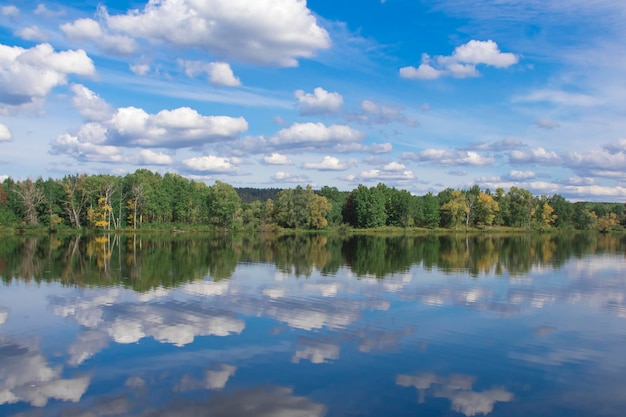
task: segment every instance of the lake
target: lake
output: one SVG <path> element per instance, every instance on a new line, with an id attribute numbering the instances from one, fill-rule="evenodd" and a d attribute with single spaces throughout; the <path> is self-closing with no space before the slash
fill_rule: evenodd
<path id="1" fill-rule="evenodd" d="M 624 416 L 626 401 L 626 237 L 599 235 L 436 236 L 398 237 L 253 236 L 207 236 L 182 233 L 170 236 L 159 235 L 37 238 L 4 236 L 0 243 L 0 416 L 59 416 L 296 416 Z"/>

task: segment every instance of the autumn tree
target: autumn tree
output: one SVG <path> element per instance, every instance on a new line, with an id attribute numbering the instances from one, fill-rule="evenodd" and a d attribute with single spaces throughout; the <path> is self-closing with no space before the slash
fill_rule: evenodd
<path id="1" fill-rule="evenodd" d="M 466 196 L 459 190 L 453 190 L 450 195 L 450 200 L 441 207 L 442 211 L 443 211 L 449 214 L 451 224 L 450 225 L 457 229 L 460 223 L 465 220 L 468 214 L 469 210 L 467 203 Z"/>
<path id="2" fill-rule="evenodd" d="M 496 216 L 500 209 L 498 204 L 495 200 L 492 195 L 482 192 L 480 192 L 477 197 L 476 206 L 476 217 L 477 225 L 485 227 L 491 226 L 494 222 Z"/>

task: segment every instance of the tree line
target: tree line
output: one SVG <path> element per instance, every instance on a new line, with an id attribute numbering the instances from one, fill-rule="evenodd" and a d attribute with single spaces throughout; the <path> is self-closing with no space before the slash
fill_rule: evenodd
<path id="1" fill-rule="evenodd" d="M 0 185 L 0 228 L 29 228 L 46 227 L 52 231 L 63 228 L 112 230 L 194 226 L 208 226 L 224 229 L 259 229 L 275 227 L 318 230 L 333 226 L 347 225 L 359 229 L 378 228 L 387 226 L 405 228 L 445 228 L 456 229 L 506 227 L 541 230 L 556 229 L 611 231 L 624 228 L 626 224 L 625 204 L 619 203 L 570 202 L 560 195 L 534 195 L 524 188 L 512 187 L 507 191 L 501 188 L 492 191 L 475 186 L 465 190 L 447 188 L 437 194 L 430 193 L 420 196 L 381 183 L 370 187 L 361 184 L 348 193 L 334 187 L 325 186 L 315 191 L 310 186 L 281 189 L 236 188 L 218 180 L 212 186 L 173 173 L 159 174 L 143 168 L 123 176 L 101 175 L 67 175 L 60 179 L 42 178 L 17 181 L 7 177 Z"/>

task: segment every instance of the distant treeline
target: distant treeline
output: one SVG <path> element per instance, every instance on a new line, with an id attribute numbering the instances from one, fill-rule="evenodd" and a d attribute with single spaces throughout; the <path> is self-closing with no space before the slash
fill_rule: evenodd
<path id="1" fill-rule="evenodd" d="M 281 189 L 236 188 L 218 180 L 211 186 L 171 173 L 161 174 L 141 169 L 123 176 L 101 175 L 68 175 L 60 179 L 43 179 L 16 181 L 10 178 L 0 184 L 0 227 L 19 229 L 45 227 L 52 231 L 62 228 L 108 230 L 199 226 L 229 229 L 257 229 L 277 227 L 299 229 L 319 229 L 345 225 L 361 229 L 385 227 L 451 228 L 455 229 L 505 227 L 544 230 L 555 228 L 575 230 L 623 230 L 626 225 L 625 207 L 623 203 L 570 202 L 558 194 L 537 196 L 522 188 L 482 190 L 477 185 L 465 190 L 446 189 L 437 194 L 430 193 L 420 196 L 382 184 L 370 187 L 361 185 L 349 192 L 343 192 L 334 187 L 325 186 L 315 191 L 310 186 Z"/>

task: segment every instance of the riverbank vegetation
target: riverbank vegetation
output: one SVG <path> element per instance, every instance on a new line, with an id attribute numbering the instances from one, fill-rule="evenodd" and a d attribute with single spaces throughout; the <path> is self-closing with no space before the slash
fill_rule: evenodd
<path id="1" fill-rule="evenodd" d="M 354 190 L 347 192 L 326 186 L 314 191 L 310 186 L 281 189 L 236 188 L 218 180 L 211 186 L 171 173 L 161 174 L 141 169 L 123 176 L 103 175 L 68 175 L 60 179 L 30 179 L 19 181 L 7 178 L 0 185 L 0 229 L 17 231 L 34 230 L 58 231 L 63 230 L 147 231 L 152 230 L 297 230 L 354 229 L 371 230 L 443 229 L 456 231 L 477 230 L 597 230 L 603 232 L 623 230 L 626 225 L 625 205 L 621 203 L 572 202 L 559 195 L 535 195 L 522 188 L 485 190 L 476 185 L 466 190 L 446 189 L 437 194 L 429 193 L 419 196 L 381 183 L 375 186 L 358 185 Z"/>

